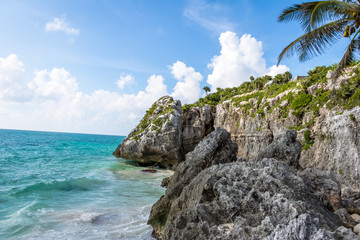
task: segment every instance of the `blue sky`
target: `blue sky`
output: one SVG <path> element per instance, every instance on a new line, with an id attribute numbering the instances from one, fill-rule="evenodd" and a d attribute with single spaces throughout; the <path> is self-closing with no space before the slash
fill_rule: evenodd
<path id="1" fill-rule="evenodd" d="M 278 55 L 284 47 L 302 33 L 297 23 L 277 23 L 277 17 L 283 8 L 300 1 L 279 0 L 275 1 L 229 0 L 215 1 L 199 0 L 177 1 L 169 0 L 61 1 L 34 0 L 30 1 L 2 0 L 0 4 L 0 128 L 127 135 L 133 128 L 153 101 L 165 94 L 171 95 L 185 103 L 190 103 L 203 95 L 202 86 L 209 86 L 213 89 L 220 87 L 236 86 L 247 80 L 250 75 L 259 76 L 266 74 L 274 74 L 289 70 L 295 75 L 304 75 L 310 69 L 318 65 L 328 65 L 338 62 L 344 52 L 346 41 L 338 44 L 324 55 L 303 63 L 298 62 L 296 57 L 285 59 L 280 67 L 275 67 Z"/>

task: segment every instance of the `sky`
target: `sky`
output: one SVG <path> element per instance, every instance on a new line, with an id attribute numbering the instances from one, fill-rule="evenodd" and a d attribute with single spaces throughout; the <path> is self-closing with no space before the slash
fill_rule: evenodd
<path id="1" fill-rule="evenodd" d="M 120 135 L 127 135 L 138 123 L 152 103 L 164 95 L 170 95 L 184 103 L 192 103 L 204 95 L 203 86 L 209 86 L 213 92 L 216 88 L 235 87 L 248 80 L 250 76 L 275 75 L 289 70 L 293 75 L 306 75 L 307 71 L 319 65 L 329 65 L 339 62 L 346 46 L 346 39 L 336 45 L 325 54 L 303 63 L 298 61 L 296 56 L 285 59 L 277 66 L 277 58 L 284 47 L 303 33 L 298 23 L 278 23 L 277 18 L 285 7 L 302 1 L 278 0 L 274 1 L 264 0 L 109 0 L 30 0 L 0 0 L 0 129 L 14 129 Z"/>

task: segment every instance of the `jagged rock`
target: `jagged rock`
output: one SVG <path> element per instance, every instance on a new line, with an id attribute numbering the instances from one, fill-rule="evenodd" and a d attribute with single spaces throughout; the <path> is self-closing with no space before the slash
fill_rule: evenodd
<path id="1" fill-rule="evenodd" d="M 343 198 L 342 200 L 342 204 L 347 211 L 351 214 L 360 214 L 360 202 L 356 202 L 351 199 L 347 198 Z"/>
<path id="2" fill-rule="evenodd" d="M 296 172 L 284 162 L 269 157 L 257 162 L 236 161 L 237 146 L 230 141 L 230 135 L 224 129 L 217 129 L 200 142 L 193 152 L 188 154 L 185 161 L 180 163 L 176 168 L 174 174 L 171 178 L 165 195 L 153 206 L 148 223 L 154 227 L 153 235 L 159 239 L 285 239 L 357 239 L 355 234 L 342 227 L 342 223 L 338 216 L 330 211 L 318 197 L 326 197 L 328 186 L 323 190 L 324 194 L 314 195 L 314 188 L 327 183 L 329 180 L 322 180 L 312 186 L 307 183 L 311 178 L 304 180 Z M 313 175 L 319 178 L 329 176 L 317 173 Z"/>
<path id="3" fill-rule="evenodd" d="M 161 234 L 164 230 L 166 221 L 171 218 L 174 213 L 175 215 L 175 210 L 171 208 L 173 202 L 182 192 L 184 187 L 189 184 L 198 173 L 207 168 L 215 164 L 231 162 L 237 160 L 236 154 L 237 152 L 237 145 L 230 140 L 230 135 L 225 129 L 218 128 L 207 136 L 206 138 L 197 145 L 193 152 L 188 153 L 185 161 L 182 162 L 176 167 L 175 172 L 170 178 L 168 186 L 166 191 L 165 196 L 161 197 L 159 201 L 153 205 L 148 222 L 148 224 L 152 225 L 156 234 Z"/>
<path id="4" fill-rule="evenodd" d="M 353 108 L 355 109 L 345 111 L 340 115 L 336 114 L 336 111 L 327 110 L 325 109 L 320 112 L 320 116 L 316 118 L 312 131 L 315 137 L 313 146 L 308 150 L 301 152 L 300 165 L 305 168 L 319 167 L 323 170 L 331 171 L 338 180 L 339 180 L 343 187 L 347 187 L 356 190 L 360 189 L 360 168 L 356 166 L 360 166 L 360 127 L 358 121 L 360 124 L 360 107 Z"/>
<path id="5" fill-rule="evenodd" d="M 337 210 L 336 209 L 335 214 L 337 214 L 341 220 L 347 228 L 352 228 L 357 224 L 356 222 L 347 211 L 345 208 L 341 208 Z"/>
<path id="6" fill-rule="evenodd" d="M 300 142 L 296 141 L 297 134 L 296 130 L 286 131 L 286 134 L 281 135 L 276 139 L 269 145 L 262 150 L 261 150 L 256 159 L 257 162 L 265 158 L 274 158 L 286 162 L 290 166 L 297 168 L 299 168 L 299 160 L 302 146 Z"/>
<path id="7" fill-rule="evenodd" d="M 115 156 L 134 160 L 143 165 L 152 165 L 156 164 L 160 166 L 169 167 L 176 165 L 180 160 L 181 162 L 183 156 L 181 132 L 181 101 L 174 101 L 172 97 L 166 96 L 161 98 L 153 104 L 139 124 L 118 147 L 113 154 Z"/>
<path id="8" fill-rule="evenodd" d="M 328 171 L 326 172 L 316 168 L 308 168 L 298 173 L 302 178 L 309 188 L 310 192 L 323 202 L 323 205 L 328 207 L 330 210 L 335 211 L 342 207 L 341 192 L 341 188 L 340 184 L 332 174 Z"/>
<path id="9" fill-rule="evenodd" d="M 348 187 L 344 187 L 342 190 L 342 194 L 341 194 L 343 198 L 349 198 L 354 200 L 355 201 L 360 200 L 360 191 L 357 189 L 352 189 Z"/>
<path id="10" fill-rule="evenodd" d="M 196 107 L 184 110 L 182 117 L 182 137 L 184 153 L 185 154 L 192 151 L 199 142 L 207 135 L 214 130 L 213 123 L 214 120 L 213 111 L 209 105 L 205 105 L 201 108 Z"/>
<path id="11" fill-rule="evenodd" d="M 278 225 L 269 237 L 265 238 L 265 240 L 273 240 L 296 239 L 303 240 L 307 239 L 318 240 L 336 240 L 340 239 L 345 240 L 352 240 L 359 239 L 353 232 L 348 229 L 344 227 L 339 227 L 333 232 L 320 228 L 318 220 L 312 218 L 307 214 L 302 214 L 297 218 L 290 221 L 288 225 Z"/>
<path id="12" fill-rule="evenodd" d="M 169 177 L 165 177 L 162 181 L 161 183 L 161 187 L 167 187 L 170 179 Z"/>

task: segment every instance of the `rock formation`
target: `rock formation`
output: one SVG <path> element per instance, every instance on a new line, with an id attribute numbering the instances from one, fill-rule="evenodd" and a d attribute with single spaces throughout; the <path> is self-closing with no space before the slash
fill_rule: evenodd
<path id="1" fill-rule="evenodd" d="M 339 217 L 331 211 L 338 208 L 338 197 L 340 190 L 338 182 L 328 174 L 319 170 L 298 172 L 287 164 L 288 160 L 277 155 L 278 159 L 270 158 L 265 158 L 256 162 L 236 161 L 237 147 L 230 139 L 230 134 L 223 129 L 218 128 L 197 145 L 193 152 L 187 154 L 186 159 L 176 167 L 174 175 L 170 177 L 165 195 L 153 206 L 148 223 L 154 227 L 153 235 L 159 239 L 288 239 L 360 239 L 350 230 L 344 227 Z M 294 144 L 292 137 L 280 137 L 276 141 L 285 145 Z"/>
<path id="2" fill-rule="evenodd" d="M 156 102 L 152 106 L 138 125 L 124 140 L 118 147 L 113 154 L 118 157 L 135 160 L 141 164 L 148 165 L 154 165 L 154 164 L 165 167 L 173 166 L 174 165 L 181 161 L 183 155 L 182 144 L 181 124 L 182 114 L 181 105 L 180 101 L 174 101 L 172 97 L 167 96 L 161 98 Z"/>
<path id="3" fill-rule="evenodd" d="M 180 100 L 174 101 L 172 97 L 166 96 L 155 102 L 138 125 L 118 147 L 113 154 L 117 157 L 135 160 L 141 165 L 156 165 L 164 167 L 171 167 L 176 165 L 184 158 L 185 154 L 193 150 L 198 143 L 208 134 L 213 130 L 213 121 L 214 119 L 213 112 L 208 104 L 200 108 L 196 107 L 188 109 L 182 112 Z"/>

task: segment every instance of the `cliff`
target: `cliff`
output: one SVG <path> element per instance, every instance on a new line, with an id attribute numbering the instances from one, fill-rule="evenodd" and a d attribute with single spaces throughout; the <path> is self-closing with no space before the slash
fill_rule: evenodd
<path id="1" fill-rule="evenodd" d="M 344 227 L 342 220 L 347 217 L 353 221 L 346 209 L 342 208 L 340 185 L 330 173 L 316 169 L 296 170 L 300 156 L 301 144 L 296 141 L 296 131 L 289 131 L 275 139 L 272 144 L 262 150 L 258 161 L 249 162 L 242 159 L 237 159 L 237 145 L 231 141 L 229 133 L 225 129 L 218 128 L 200 142 L 192 152 L 186 155 L 186 160 L 176 166 L 174 175 L 170 177 L 166 192 L 152 208 L 148 223 L 154 228 L 153 236 L 160 239 L 269 239 L 342 239 L 346 240 L 359 239 L 351 230 Z M 288 165 L 288 155 L 293 157 L 290 165 Z M 356 223 L 345 222 L 350 227 L 354 227 Z"/>
<path id="2" fill-rule="evenodd" d="M 279 135 L 289 129 L 294 129 L 298 131 L 297 140 L 303 144 L 299 165 L 300 168 L 317 167 L 330 172 L 339 180 L 343 187 L 349 187 L 353 189 L 360 189 L 360 138 L 359 126 L 360 120 L 360 66 L 349 67 L 339 78 L 333 78 L 332 71 L 336 66 L 329 67 L 317 67 L 308 73 L 306 77 L 289 78 L 289 74 L 279 75 L 273 78 L 266 76 L 258 78 L 251 82 L 246 82 L 239 87 L 223 89 L 219 89 L 214 93 L 210 94 L 193 104 L 183 106 L 181 111 L 179 102 L 176 112 L 170 113 L 172 119 L 177 119 L 171 131 L 176 136 L 168 137 L 167 141 L 173 141 L 171 151 L 162 146 L 165 142 L 156 140 L 161 135 L 168 135 L 169 131 L 161 131 L 156 134 L 148 134 L 148 130 L 138 133 L 138 126 L 120 146 L 114 155 L 137 160 L 143 162 L 149 160 L 149 165 L 159 161 L 164 166 L 175 166 L 184 159 L 186 153 L 192 151 L 198 142 L 217 127 L 224 128 L 231 133 L 231 138 L 238 146 L 237 156 L 252 161 L 258 156 L 260 150 L 272 143 Z M 154 146 L 159 143 L 156 152 L 145 146 Z M 148 113 L 139 125 L 147 121 Z M 158 112 L 152 118 L 156 119 Z M 152 127 L 149 123 L 147 129 Z M 148 159 L 148 155 L 154 156 Z"/>

